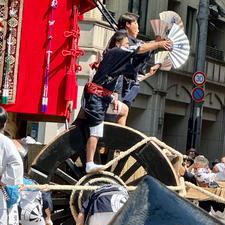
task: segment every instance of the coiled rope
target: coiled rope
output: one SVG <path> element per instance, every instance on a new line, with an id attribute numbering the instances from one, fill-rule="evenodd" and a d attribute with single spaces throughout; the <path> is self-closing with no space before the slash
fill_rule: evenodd
<path id="1" fill-rule="evenodd" d="M 91 175 L 86 175 L 75 185 L 24 185 L 24 188 L 29 189 L 37 189 L 45 191 L 54 190 L 71 190 L 72 192 L 70 199 L 70 206 L 73 217 L 76 218 L 78 214 L 74 208 L 73 203 L 74 195 L 75 191 L 79 191 L 83 192 L 84 190 L 91 191 L 95 190 L 101 186 L 99 186 L 93 185 L 95 186 L 90 185 L 96 182 L 103 181 L 111 183 L 113 183 L 113 179 L 101 178 L 96 178 L 92 180 L 92 181 L 85 185 L 81 185 L 81 184 L 86 177 Z M 183 155 L 179 152 L 154 137 L 147 137 L 136 144 L 127 150 L 123 152 L 117 157 L 106 164 L 105 165 L 103 169 L 104 170 L 108 168 L 119 161 L 120 160 L 129 155 L 137 149 L 146 144 L 149 142 L 153 142 L 155 143 L 163 149 L 165 149 L 169 151 L 173 154 L 183 158 Z M 180 185 L 176 186 L 168 186 L 166 187 L 173 191 L 178 191 L 180 196 L 185 197 L 187 197 L 187 190 L 188 188 L 192 188 L 204 194 L 209 197 L 213 200 L 217 202 L 224 203 L 225 205 L 225 200 L 224 198 L 210 192 L 210 191 L 206 190 L 203 188 L 195 185 L 189 182 L 184 182 L 184 178 L 180 177 Z M 109 172 L 104 171 L 100 173 L 109 173 L 122 183 L 128 191 L 134 191 L 136 188 L 136 186 L 126 186 L 126 185 L 120 178 L 113 174 Z M 80 198 L 79 207 L 81 207 L 81 197 L 82 193 L 80 193 L 79 200 Z"/>

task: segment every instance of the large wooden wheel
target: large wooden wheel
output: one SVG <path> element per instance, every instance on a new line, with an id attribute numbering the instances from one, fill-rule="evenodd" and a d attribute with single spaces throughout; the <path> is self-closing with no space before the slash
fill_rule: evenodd
<path id="1" fill-rule="evenodd" d="M 147 173 L 167 185 L 178 185 L 179 181 L 172 165 L 159 146 L 152 142 L 143 145 L 133 152 L 120 160 L 114 165 L 107 169 L 108 173 L 105 174 L 101 173 L 89 176 L 89 179 L 83 179 L 85 175 L 85 169 L 84 167 L 86 159 L 85 152 L 85 146 L 89 134 L 87 126 L 82 126 L 78 127 L 74 127 L 64 131 L 51 142 L 43 148 L 32 164 L 31 168 L 29 172 L 31 178 L 41 183 L 76 185 L 81 179 L 86 180 L 82 184 L 88 183 L 93 178 L 103 177 L 109 178 L 118 183 L 124 182 L 128 186 L 134 186 L 138 184 Z M 116 157 L 122 152 L 125 151 L 140 141 L 146 138 L 144 134 L 128 127 L 123 127 L 113 123 L 106 122 L 104 128 L 104 137 L 99 140 L 98 147 L 95 156 L 95 162 L 101 164 L 105 164 Z M 55 225 L 60 224 L 63 220 L 65 225 L 71 224 L 72 216 L 69 206 L 70 192 L 62 190 L 63 191 L 54 191 L 52 194 L 54 209 L 52 216 Z M 79 205 L 75 203 L 75 208 Z M 95 185 L 96 185 L 96 182 L 91 182 Z"/>

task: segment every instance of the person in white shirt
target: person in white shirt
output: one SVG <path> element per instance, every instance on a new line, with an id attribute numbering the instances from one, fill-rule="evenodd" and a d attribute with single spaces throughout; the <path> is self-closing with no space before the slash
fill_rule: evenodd
<path id="1" fill-rule="evenodd" d="M 216 180 L 219 181 L 225 181 L 225 162 L 224 164 L 225 160 L 225 157 L 223 157 L 222 159 L 221 157 L 221 162 L 216 164 L 215 166 L 214 164 L 213 171 L 215 174 L 216 172 Z"/>
<path id="2" fill-rule="evenodd" d="M 10 139 L 3 134 L 3 130 L 8 117 L 8 115 L 4 108 L 0 106 L 0 225 L 15 225 L 19 224 L 18 212 L 16 204 L 15 205 L 16 207 L 7 208 L 7 204 L 6 200 L 8 196 L 7 195 L 5 191 L 5 186 L 8 185 L 18 185 L 23 183 L 23 163 L 21 158 L 14 144 L 11 139 Z"/>

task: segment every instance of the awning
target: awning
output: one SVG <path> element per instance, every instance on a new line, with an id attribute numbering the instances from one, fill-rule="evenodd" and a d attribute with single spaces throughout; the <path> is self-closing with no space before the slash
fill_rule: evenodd
<path id="1" fill-rule="evenodd" d="M 74 1 L 76 2 L 75 4 L 77 5 L 81 14 L 82 14 L 96 7 L 95 2 L 94 4 L 94 0 L 78 0 Z"/>

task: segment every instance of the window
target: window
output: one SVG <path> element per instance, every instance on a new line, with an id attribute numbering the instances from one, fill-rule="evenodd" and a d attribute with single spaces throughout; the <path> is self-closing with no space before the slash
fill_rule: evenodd
<path id="1" fill-rule="evenodd" d="M 129 4 L 128 8 L 130 12 L 137 14 L 140 16 L 139 19 L 139 29 L 141 34 L 146 34 L 146 23 L 147 19 L 148 5 L 148 0 L 129 0 Z"/>
<path id="2" fill-rule="evenodd" d="M 179 11 L 180 4 L 180 0 L 168 0 L 168 11 L 175 11 L 175 13 L 178 9 Z"/>
<path id="3" fill-rule="evenodd" d="M 224 50 L 225 48 L 224 37 L 225 23 L 222 21 L 218 19 L 216 19 L 210 18 L 209 22 L 207 40 L 207 50 L 206 54 L 211 57 L 218 60 L 223 61 L 224 61 Z"/>
<path id="4" fill-rule="evenodd" d="M 187 12 L 187 18 L 186 29 L 186 33 L 189 39 L 190 43 L 191 43 L 195 32 L 193 31 L 195 31 L 196 17 L 196 11 L 197 11 L 196 9 L 189 6 L 188 5 Z"/>

